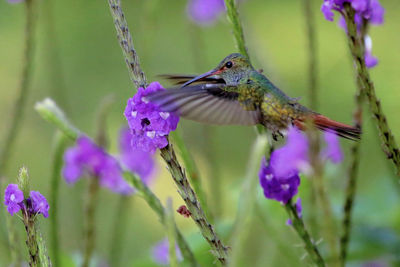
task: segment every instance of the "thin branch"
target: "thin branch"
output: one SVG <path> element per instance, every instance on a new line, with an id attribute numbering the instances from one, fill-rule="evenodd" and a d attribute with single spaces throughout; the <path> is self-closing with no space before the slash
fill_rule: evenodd
<path id="1" fill-rule="evenodd" d="M 126 63 L 129 70 L 129 74 L 133 83 L 138 87 L 146 87 L 147 83 L 145 75 L 141 68 L 138 56 L 133 44 L 132 37 L 130 33 L 126 19 L 121 7 L 120 0 L 108 0 L 116 31 L 117 31 L 117 35 L 124 57 Z"/>
<path id="2" fill-rule="evenodd" d="M 325 263 L 318 250 L 318 249 L 312 240 L 308 232 L 305 227 L 303 220 L 298 216 L 296 208 L 292 203 L 290 200 L 285 206 L 287 212 L 292 222 L 293 227 L 297 233 L 304 243 L 306 251 L 315 265 L 321 267 L 325 266 Z"/>
<path id="3" fill-rule="evenodd" d="M 213 227 L 208 221 L 205 215 L 202 207 L 195 193 L 191 187 L 184 171 L 177 159 L 175 152 L 171 144 L 160 150 L 162 156 L 166 162 L 169 170 L 171 173 L 173 178 L 179 189 L 179 193 L 184 200 L 189 210 L 193 214 L 191 216 L 199 228 L 203 236 L 213 249 L 213 253 L 222 264 L 226 263 L 227 259 L 227 249 L 223 244 L 215 232 Z M 144 87 L 146 84 L 146 78 L 140 66 L 138 56 L 134 49 L 132 38 L 121 7 L 120 0 L 108 0 L 116 29 L 118 38 L 131 74 L 132 81 L 138 86 Z"/>
<path id="4" fill-rule="evenodd" d="M 241 23 L 239 19 L 239 16 L 238 11 L 236 7 L 235 0 L 225 0 L 225 4 L 228 18 L 232 25 L 233 33 L 236 43 L 238 49 L 241 54 L 245 56 L 249 59 L 250 58 L 246 47 L 245 42 L 244 35 Z"/>
<path id="5" fill-rule="evenodd" d="M 400 151 L 398 146 L 389 126 L 385 115 L 382 109 L 380 100 L 377 98 L 374 85 L 370 77 L 368 68 L 366 66 L 364 58 L 364 41 L 361 36 L 357 33 L 357 27 L 354 19 L 355 11 L 349 3 L 345 3 L 345 10 L 344 15 L 347 27 L 347 33 L 349 48 L 353 57 L 354 67 L 357 74 L 357 79 L 360 81 L 356 84 L 360 87 L 361 92 L 366 95 L 372 115 L 377 126 L 381 139 L 383 149 L 388 158 L 395 164 L 396 174 L 400 177 Z M 399 184 L 399 180 L 396 176 L 396 183 Z"/>
<path id="6" fill-rule="evenodd" d="M 316 111 L 318 107 L 318 92 L 317 79 L 318 75 L 317 71 L 318 69 L 317 62 L 318 64 L 317 57 L 317 45 L 315 25 L 314 14 L 312 6 L 312 0 L 303 0 L 304 18 L 305 18 L 306 32 L 308 45 L 307 48 L 308 58 L 308 62 L 309 98 L 311 108 Z"/>
<path id="7" fill-rule="evenodd" d="M 26 13 L 25 36 L 25 47 L 23 59 L 22 58 L 23 66 L 19 88 L 17 90 L 17 97 L 10 113 L 11 124 L 3 129 L 7 129 L 3 145 L 5 146 L 0 151 L 0 176 L 4 175 L 7 169 L 9 160 L 11 157 L 11 152 L 17 136 L 19 132 L 20 125 L 23 119 L 26 102 L 29 95 L 28 93 L 31 82 L 34 46 L 34 37 L 36 24 L 35 17 L 36 0 L 25 0 Z"/>

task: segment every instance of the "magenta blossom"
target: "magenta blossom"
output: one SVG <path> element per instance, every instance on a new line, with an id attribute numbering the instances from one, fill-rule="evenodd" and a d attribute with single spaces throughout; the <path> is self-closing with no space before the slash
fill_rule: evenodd
<path id="1" fill-rule="evenodd" d="M 267 165 L 266 159 L 263 159 L 259 173 L 260 183 L 263 189 L 265 197 L 271 199 L 281 202 L 285 204 L 290 200 L 297 194 L 300 183 L 300 178 L 297 171 L 293 170 L 285 176 L 281 176 L 277 173 L 275 168 L 271 164 Z M 274 156 L 275 155 L 271 155 L 271 162 Z"/>
<path id="2" fill-rule="evenodd" d="M 165 148 L 168 144 L 167 136 L 170 132 L 175 130 L 179 121 L 179 117 L 172 113 L 167 112 L 163 112 L 154 104 L 149 102 L 146 98 L 147 95 L 155 92 L 165 90 L 159 82 L 153 82 L 145 89 L 140 87 L 133 98 L 129 99 L 124 114 L 131 130 L 132 138 L 132 144 L 133 148 L 142 150 L 148 152 L 154 153 L 157 148 Z"/>
<path id="3" fill-rule="evenodd" d="M 104 186 L 117 193 L 125 194 L 129 194 L 133 192 L 133 188 L 122 178 L 122 170 L 118 162 L 114 158 L 109 155 L 100 147 L 95 144 L 87 136 L 82 136 L 77 141 L 76 146 L 68 149 L 64 155 L 64 163 L 63 174 L 67 183 L 72 184 L 76 182 L 80 178 L 85 175 L 96 176 L 99 180 L 100 185 Z"/>
<path id="4" fill-rule="evenodd" d="M 4 203 L 7 207 L 7 211 L 12 215 L 16 214 L 15 213 L 19 212 L 23 204 L 24 197 L 23 192 L 19 189 L 17 184 L 9 184 L 5 190 L 4 199 Z"/>
<path id="5" fill-rule="evenodd" d="M 40 192 L 36 191 L 31 191 L 30 194 L 30 200 L 33 213 L 37 214 L 39 213 L 43 215 L 46 219 L 49 215 L 48 213 L 49 209 L 49 205 L 46 199 Z"/>

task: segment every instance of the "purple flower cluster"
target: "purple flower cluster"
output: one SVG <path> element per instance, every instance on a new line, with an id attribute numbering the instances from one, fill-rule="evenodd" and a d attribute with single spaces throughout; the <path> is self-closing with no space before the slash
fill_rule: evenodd
<path id="1" fill-rule="evenodd" d="M 100 185 L 104 186 L 117 193 L 125 194 L 129 194 L 133 193 L 133 188 L 122 178 L 122 170 L 117 160 L 108 154 L 100 147 L 95 144 L 87 136 L 82 136 L 77 141 L 76 146 L 68 149 L 64 156 L 64 163 L 63 174 L 67 183 L 73 184 L 84 175 L 87 174 L 95 176 L 99 179 Z"/>
<path id="2" fill-rule="evenodd" d="M 360 28 L 364 19 L 375 25 L 379 25 L 383 23 L 384 9 L 379 2 L 379 0 L 325 0 L 321 7 L 321 10 L 327 20 L 333 21 L 334 17 L 333 9 L 334 10 L 339 12 L 343 12 L 345 3 L 350 3 L 353 8 L 356 12 L 355 17 L 355 22 Z"/>
<path id="3" fill-rule="evenodd" d="M 169 244 L 167 239 L 164 239 L 158 243 L 153 247 L 152 254 L 153 259 L 157 264 L 164 265 L 168 265 L 169 263 Z M 176 256 L 178 261 L 182 261 L 183 260 L 181 252 L 178 246 L 176 244 Z"/>
<path id="4" fill-rule="evenodd" d="M 195 22 L 201 25 L 208 25 L 212 24 L 225 9 L 224 0 L 191 0 L 188 5 L 187 10 L 189 17 Z"/>
<path id="5" fill-rule="evenodd" d="M 179 117 L 169 112 L 163 112 L 155 105 L 147 100 L 146 96 L 154 92 L 165 90 L 159 82 L 153 82 L 145 89 L 140 87 L 133 98 L 129 99 L 124 114 L 130 127 L 132 136 L 132 144 L 133 148 L 142 150 L 148 152 L 154 153 L 157 148 L 163 148 L 168 145 L 167 135 L 172 131 L 175 130 L 179 121 Z"/>
<path id="6" fill-rule="evenodd" d="M 30 215 L 42 214 L 46 219 L 49 215 L 48 213 L 49 209 L 49 205 L 45 197 L 37 191 L 31 191 L 29 198 L 25 199 L 23 193 L 19 188 L 17 184 L 9 184 L 5 190 L 4 203 L 7 207 L 7 211 L 12 215 L 18 212 L 22 209 L 26 209 L 26 205 L 28 207 L 27 210 Z"/>
<path id="7" fill-rule="evenodd" d="M 120 154 L 120 162 L 129 170 L 135 173 L 147 184 L 149 183 L 151 179 L 154 172 L 155 163 L 153 155 L 151 153 L 132 147 L 132 136 L 128 127 L 121 129 L 119 142 Z"/>
<path id="8" fill-rule="evenodd" d="M 265 197 L 267 198 L 276 200 L 285 204 L 297 194 L 300 183 L 299 171 L 309 169 L 309 157 L 308 140 L 306 136 L 295 127 L 291 127 L 288 132 L 287 143 L 282 147 L 272 152 L 269 163 L 267 163 L 265 159 L 263 159 L 259 173 L 260 183 L 263 189 Z M 321 158 L 330 160 L 334 163 L 339 163 L 343 158 L 338 138 L 335 134 L 326 132 L 325 135 L 326 146 L 321 154 Z"/>
<path id="9" fill-rule="evenodd" d="M 366 21 L 374 25 L 379 25 L 383 23 L 385 10 L 379 2 L 379 0 L 324 0 L 324 1 L 321 7 L 321 10 L 327 20 L 332 21 L 334 20 L 334 12 L 332 11 L 337 11 L 343 14 L 344 8 L 344 4 L 347 3 L 351 4 L 352 8 L 356 11 L 354 19 L 358 29 L 362 29 L 361 28 L 365 20 Z M 366 66 L 370 68 L 374 67 L 378 62 L 377 58 L 372 56 L 372 42 L 369 36 L 365 36 L 365 56 L 364 54 Z M 345 20 L 343 16 L 339 20 L 339 25 L 346 30 L 347 29 Z"/>

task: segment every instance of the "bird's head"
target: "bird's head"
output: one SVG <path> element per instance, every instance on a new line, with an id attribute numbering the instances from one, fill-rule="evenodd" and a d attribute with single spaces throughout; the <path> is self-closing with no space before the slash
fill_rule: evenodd
<path id="1" fill-rule="evenodd" d="M 223 79 L 227 85 L 236 85 L 246 80 L 250 71 L 254 70 L 248 59 L 244 56 L 238 53 L 233 53 L 224 58 L 218 65 L 218 66 L 210 71 L 200 75 L 189 81 L 185 83 L 182 87 L 184 87 L 194 82 L 199 81 L 203 79 L 208 77 L 213 76 Z"/>

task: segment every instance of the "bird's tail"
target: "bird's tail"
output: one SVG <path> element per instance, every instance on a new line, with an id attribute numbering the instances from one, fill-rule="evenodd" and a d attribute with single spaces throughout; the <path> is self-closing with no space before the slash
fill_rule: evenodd
<path id="1" fill-rule="evenodd" d="M 352 140 L 358 140 L 360 139 L 361 131 L 359 128 L 353 127 L 352 126 L 341 123 L 328 118 L 328 117 L 318 114 L 313 114 L 310 119 L 314 122 L 315 126 L 320 130 L 334 133 L 341 137 Z M 305 121 L 307 121 L 303 119 L 299 119 L 294 122 L 296 126 L 303 130 L 306 128 Z"/>

